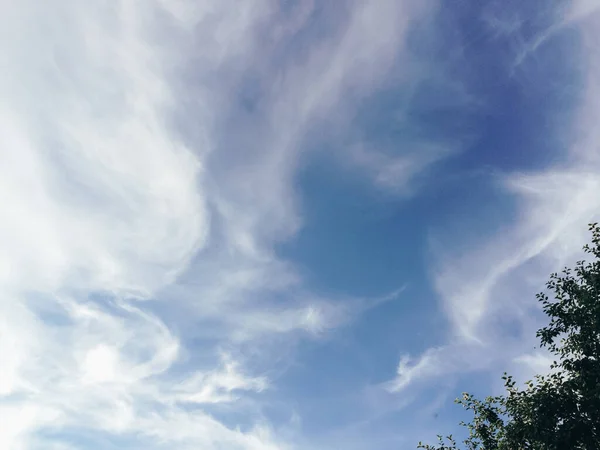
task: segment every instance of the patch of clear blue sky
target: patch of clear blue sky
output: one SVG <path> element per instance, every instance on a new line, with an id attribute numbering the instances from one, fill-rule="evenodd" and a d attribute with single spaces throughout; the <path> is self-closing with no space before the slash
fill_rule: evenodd
<path id="1" fill-rule="evenodd" d="M 370 186 L 367 180 L 350 173 L 326 158 L 309 162 L 299 177 L 305 225 L 295 240 L 280 247 L 280 255 L 301 265 L 311 286 L 318 292 L 359 297 L 379 297 L 405 284 L 407 288 L 398 298 L 366 312 L 355 324 L 337 331 L 329 341 L 303 343 L 296 357 L 300 362 L 279 379 L 278 397 L 289 398 L 303 418 L 306 429 L 317 433 L 360 419 L 364 413 L 365 387 L 393 377 L 400 353 L 417 353 L 441 341 L 446 328 L 437 298 L 430 285 L 428 237 L 432 231 L 452 244 L 466 240 L 468 233 L 484 233 L 509 222 L 515 208 L 510 197 L 497 186 L 498 175 L 547 167 L 558 159 L 569 139 L 564 133 L 578 98 L 579 74 L 576 31 L 567 27 L 553 35 L 519 63 L 520 54 L 556 20 L 557 4 L 545 2 L 495 1 L 474 1 L 445 2 L 434 21 L 440 30 L 436 40 L 425 43 L 413 42 L 416 51 L 426 46 L 433 52 L 421 68 L 429 77 L 412 87 L 409 103 L 406 85 L 400 85 L 367 99 L 356 112 L 353 127 L 361 137 L 386 152 L 405 152 L 407 147 L 425 135 L 441 143 L 460 142 L 460 152 L 444 160 L 418 181 L 418 191 L 410 198 L 398 197 Z M 457 416 L 448 399 L 439 406 L 440 425 Z M 468 378 L 455 387 L 457 391 L 487 385 L 488 379 Z M 394 415 L 380 420 L 393 428 L 394 420 L 408 420 Z M 491 26 L 493 19 L 513 29 L 505 32 Z M 401 124 L 397 120 L 400 111 L 409 119 Z M 444 71 L 441 83 L 436 70 Z"/>

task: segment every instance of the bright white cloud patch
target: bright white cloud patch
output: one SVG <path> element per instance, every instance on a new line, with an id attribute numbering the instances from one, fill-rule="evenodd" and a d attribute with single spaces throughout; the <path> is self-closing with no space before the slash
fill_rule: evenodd
<path id="1" fill-rule="evenodd" d="M 0 422 L 1 449 L 103 448 L 102 439 L 115 439 L 122 448 L 286 449 L 260 415 L 239 404 L 246 426 L 213 417 L 202 405 L 233 403 L 248 392 L 259 393 L 270 387 L 266 376 L 246 374 L 243 361 L 217 357 L 224 346 L 297 330 L 315 334 L 345 320 L 348 313 L 305 293 L 293 267 L 275 257 L 270 245 L 293 234 L 300 224 L 293 183 L 304 134 L 325 115 L 333 120 L 356 99 L 378 88 L 399 55 L 404 55 L 409 20 L 426 12 L 423 2 L 349 3 L 335 37 L 308 42 L 309 55 L 269 72 L 270 63 L 307 23 L 316 6 L 306 1 L 285 14 L 275 1 L 223 2 L 152 1 L 82 2 L 63 0 L 51 4 L 27 1 L 0 6 L 0 99 L 0 199 L 3 214 L 0 223 Z M 253 118 L 244 116 L 236 91 L 246 75 L 258 78 L 264 100 L 262 112 Z M 191 349 L 184 340 L 191 327 L 211 342 Z M 268 295 L 289 291 L 293 302 L 273 309 Z M 159 312 L 169 308 L 182 327 L 169 326 Z M 166 303 L 156 308 L 155 296 Z M 197 353 L 205 359 L 196 367 Z"/>
<path id="2" fill-rule="evenodd" d="M 113 349 L 105 345 L 100 344 L 86 352 L 86 354 L 82 366 L 83 383 L 94 383 L 109 382 L 114 380 L 117 374 L 119 359 L 118 353 Z"/>

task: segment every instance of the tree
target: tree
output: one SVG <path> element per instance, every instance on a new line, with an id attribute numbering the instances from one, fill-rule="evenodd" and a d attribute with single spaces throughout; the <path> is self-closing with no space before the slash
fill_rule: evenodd
<path id="1" fill-rule="evenodd" d="M 469 432 L 469 436 L 463 443 L 466 450 L 600 450 L 600 225 L 590 224 L 592 243 L 584 247 L 584 251 L 592 257 L 592 262 L 578 261 L 573 270 L 567 268 L 560 274 L 552 273 L 546 289 L 553 294 L 550 298 L 545 292 L 536 295 L 550 321 L 548 325 L 537 332 L 541 346 L 547 348 L 556 358 L 549 375 L 539 375 L 520 389 L 512 377 L 505 374 L 503 378 L 506 390 L 504 395 L 478 400 L 468 393 L 455 401 L 474 414 L 470 423 L 460 422 Z M 418 448 L 429 450 L 458 450 L 457 443 L 450 435 L 445 439 L 438 435 L 439 441 L 437 445 L 426 445 L 419 442 Z"/>

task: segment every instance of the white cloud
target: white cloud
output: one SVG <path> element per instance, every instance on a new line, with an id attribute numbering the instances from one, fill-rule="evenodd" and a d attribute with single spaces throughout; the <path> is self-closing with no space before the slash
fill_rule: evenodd
<path id="1" fill-rule="evenodd" d="M 115 349 L 103 344 L 99 344 L 86 352 L 84 359 L 82 363 L 83 381 L 85 384 L 90 383 L 109 382 L 115 379 L 119 361 L 118 360 L 119 357 Z"/>
<path id="2" fill-rule="evenodd" d="M 443 387 L 451 386 L 459 376 L 467 372 L 473 372 L 488 369 L 502 354 L 506 354 L 505 350 L 499 351 L 495 354 L 490 353 L 488 347 L 477 342 L 456 339 L 440 347 L 429 348 L 416 358 L 406 355 L 402 356 L 398 365 L 396 375 L 393 379 L 382 384 L 382 388 L 392 393 L 402 394 L 413 393 L 417 390 L 431 386 L 432 380 L 436 380 L 436 386 Z M 446 378 L 448 382 L 440 382 L 439 378 Z"/>
<path id="3" fill-rule="evenodd" d="M 542 375 L 551 371 L 551 366 L 554 360 L 550 354 L 539 350 L 520 355 L 514 359 L 514 362 L 525 367 L 525 371 L 531 378 L 531 374 L 538 374 Z"/>
<path id="4" fill-rule="evenodd" d="M 419 378 L 425 378 L 433 368 L 434 371 L 439 365 L 438 356 L 439 350 L 433 349 L 429 349 L 415 362 L 407 355 L 402 356 L 399 362 L 397 369 L 396 377 L 392 382 L 388 383 L 387 388 L 390 392 L 400 392 L 414 382 Z"/>
<path id="5" fill-rule="evenodd" d="M 65 2 L 58 6 L 9 5 L 2 24 L 7 35 L 3 45 L 3 57 L 11 69 L 3 74 L 2 86 L 4 102 L 2 112 L 3 157 L 1 194 L 6 216 L 1 225 L 6 272 L 4 283 L 10 287 L 26 286 L 30 289 L 60 289 L 69 278 L 97 289 L 149 290 L 166 282 L 202 242 L 207 229 L 202 197 L 195 190 L 199 164 L 188 150 L 172 139 L 166 125 L 169 103 L 173 101 L 163 77 L 160 56 L 153 53 L 144 40 L 135 11 L 95 11 L 93 5 L 84 10 L 75 2 Z M 22 32 L 23 19 L 39 24 Z"/>
<path id="6" fill-rule="evenodd" d="M 196 403 L 211 403 L 230 402 L 235 400 L 235 392 L 244 390 L 260 392 L 267 388 L 268 382 L 265 377 L 249 377 L 240 372 L 239 363 L 233 360 L 228 357 L 224 357 L 224 362 L 223 367 L 208 373 L 198 373 L 189 378 L 175 388 L 176 393 L 178 400 L 185 402 Z"/>
<path id="7" fill-rule="evenodd" d="M 595 121 L 600 113 L 600 92 L 598 88 L 600 54 L 598 47 L 600 16 L 596 13 L 598 2 L 580 2 L 573 5 L 573 11 L 562 11 L 564 15 L 561 25 L 575 20 L 582 37 L 582 69 L 585 75 L 580 104 L 571 123 L 565 124 L 565 133 L 574 136 L 565 155 L 551 167 L 532 173 L 509 173 L 501 178 L 500 183 L 507 193 L 515 198 L 518 206 L 516 220 L 485 239 L 473 239 L 459 247 L 445 242 L 452 250 L 445 250 L 440 242 L 436 244 L 436 256 L 440 259 L 438 269 L 433 275 L 435 286 L 449 319 L 451 336 L 448 345 L 424 352 L 413 365 L 401 364 L 397 377 L 387 385 L 399 390 L 411 385 L 423 372 L 429 379 L 486 368 L 497 371 L 514 370 L 521 381 L 530 378 L 538 371 L 546 372 L 548 368 L 548 355 L 532 351 L 536 331 L 544 317 L 536 306 L 535 292 L 542 290 L 549 274 L 572 264 L 582 256 L 582 247 L 588 240 L 587 224 L 600 219 L 600 163 L 598 148 L 600 137 Z M 462 361 L 457 367 L 448 361 Z M 535 47 L 523 51 L 535 52 Z M 432 360 L 432 355 L 442 355 Z"/>
<path id="8" fill-rule="evenodd" d="M 137 441 L 146 448 L 265 449 L 286 448 L 258 415 L 248 419 L 257 425 L 243 430 L 209 415 L 201 405 L 230 402 L 247 392 L 260 392 L 270 385 L 265 377 L 246 373 L 243 360 L 214 361 L 220 344 L 190 349 L 185 338 L 188 329 L 168 326 L 156 296 L 194 325 L 210 321 L 220 329 L 212 337 L 227 343 L 298 330 L 315 334 L 342 321 L 347 314 L 326 302 L 304 294 L 294 268 L 274 255 L 272 243 L 291 236 L 300 224 L 293 178 L 302 153 L 300 144 L 312 125 L 326 117 L 338 124 L 344 108 L 378 88 L 397 56 L 406 54 L 404 42 L 410 20 L 427 12 L 423 2 L 378 2 L 349 4 L 348 22 L 340 21 L 332 38 L 308 43 L 308 58 L 288 61 L 276 74 L 269 65 L 283 47 L 310 18 L 312 4 L 306 3 L 288 19 L 273 2 L 221 2 L 153 1 L 81 2 L 62 0 L 51 4 L 28 1 L 1 4 L 0 93 L 0 199 L 4 212 L 0 227 L 0 384 L 2 428 L 0 447 L 14 449 L 79 447 L 63 437 L 42 438 L 39 431 L 66 430 L 74 434 L 87 429 Z M 237 90 L 246 76 L 256 76 L 263 89 L 263 111 L 250 118 L 238 105 Z M 290 288 L 299 300 L 274 310 L 272 295 L 282 295 Z M 184 356 L 195 352 L 210 361 L 188 370 Z M 192 410 L 181 403 L 197 403 Z"/>

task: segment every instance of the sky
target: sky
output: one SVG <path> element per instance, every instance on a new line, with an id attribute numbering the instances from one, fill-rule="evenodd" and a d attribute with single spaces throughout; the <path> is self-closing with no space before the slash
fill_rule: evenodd
<path id="1" fill-rule="evenodd" d="M 549 356 L 536 347 L 535 332 L 545 321 L 535 297 L 550 273 L 576 262 L 588 237 L 587 224 L 600 217 L 600 1 L 434 0 L 219 0 L 54 0 L 0 1 L 0 424 L 0 448 L 10 450 L 132 449 L 137 450 L 399 450 L 415 448 L 418 440 L 433 441 L 437 433 L 456 433 L 463 414 L 452 400 L 465 390 L 483 396 L 501 392 L 504 370 L 522 380 L 548 370 Z"/>

